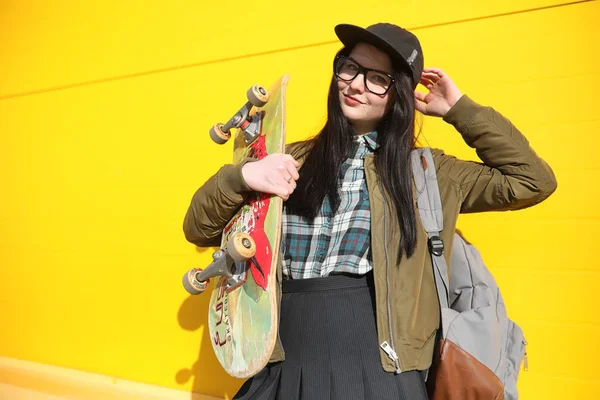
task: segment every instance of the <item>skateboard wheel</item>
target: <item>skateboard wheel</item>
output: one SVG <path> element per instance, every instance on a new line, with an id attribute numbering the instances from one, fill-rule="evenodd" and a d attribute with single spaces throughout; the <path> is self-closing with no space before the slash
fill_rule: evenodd
<path id="1" fill-rule="evenodd" d="M 269 94 L 267 90 L 261 85 L 255 84 L 249 89 L 247 93 L 247 97 L 249 101 L 253 106 L 260 107 L 264 106 L 268 102 L 269 98 Z"/>
<path id="2" fill-rule="evenodd" d="M 196 278 L 196 274 L 203 270 L 199 268 L 193 268 L 186 273 L 183 277 L 182 281 L 183 285 L 187 292 L 193 295 L 197 295 L 204 292 L 208 286 L 210 280 L 202 281 L 198 281 Z"/>
<path id="3" fill-rule="evenodd" d="M 256 246 L 254 241 L 251 236 L 245 233 L 238 233 L 230 237 L 228 242 L 227 249 L 228 253 L 235 261 L 242 262 L 246 261 L 252 257 L 253 257 L 256 252 Z"/>
<path id="4" fill-rule="evenodd" d="M 217 123 L 210 130 L 210 136 L 213 141 L 218 144 L 225 144 L 231 137 L 231 135 L 222 131 L 223 124 Z"/>

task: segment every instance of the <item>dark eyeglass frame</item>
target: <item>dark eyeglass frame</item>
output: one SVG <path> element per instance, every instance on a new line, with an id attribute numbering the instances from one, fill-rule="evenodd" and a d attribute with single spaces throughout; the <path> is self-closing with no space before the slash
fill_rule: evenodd
<path id="1" fill-rule="evenodd" d="M 361 73 L 363 74 L 364 84 L 365 89 L 372 93 L 380 96 L 384 96 L 390 89 L 393 85 L 395 81 L 394 77 L 388 73 L 380 70 L 375 69 L 367 68 L 363 66 L 351 57 L 342 55 L 336 55 L 334 62 L 334 75 L 339 79 L 345 82 L 351 82 Z M 390 79 L 390 83 L 387 89 L 382 93 L 376 93 L 372 91 L 369 87 L 367 83 L 367 75 L 369 71 L 372 71 L 386 76 Z M 358 66 L 358 70 L 354 76 L 350 79 L 344 79 L 339 76 L 337 71 L 337 67 L 340 60 L 348 60 L 357 65 Z"/>

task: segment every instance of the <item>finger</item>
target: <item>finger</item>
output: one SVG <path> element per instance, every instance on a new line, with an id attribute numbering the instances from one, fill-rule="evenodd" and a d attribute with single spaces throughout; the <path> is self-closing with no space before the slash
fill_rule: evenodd
<path id="1" fill-rule="evenodd" d="M 298 174 L 295 170 L 295 167 L 291 166 L 290 166 L 286 164 L 285 166 L 286 167 L 285 169 L 281 171 L 281 176 L 287 185 L 288 184 L 289 184 L 297 179 L 293 176 Z"/>
<path id="2" fill-rule="evenodd" d="M 288 195 L 292 193 L 296 186 L 296 183 L 294 179 L 290 176 L 286 178 L 283 177 L 283 176 L 279 176 L 281 177 L 276 178 L 275 182 L 277 186 L 284 189 L 285 190 L 285 194 Z"/>
<path id="3" fill-rule="evenodd" d="M 287 180 L 291 175 L 288 171 L 289 167 L 288 169 L 287 161 L 276 167 L 278 172 L 279 172 L 279 176 L 285 180 Z"/>
<path id="4" fill-rule="evenodd" d="M 296 183 L 293 179 L 287 186 L 287 195 L 288 197 L 295 191 L 296 187 Z"/>
<path id="5" fill-rule="evenodd" d="M 292 163 L 296 168 L 300 167 L 300 163 L 293 158 L 294 157 L 286 153 L 286 159 L 291 161 Z"/>
<path id="6" fill-rule="evenodd" d="M 429 68 L 424 68 L 423 72 L 433 73 L 437 75 L 441 78 L 442 78 L 447 75 L 446 74 L 442 69 L 433 67 L 427 67 Z"/>
<path id="7" fill-rule="evenodd" d="M 284 180 L 284 187 L 285 187 L 290 190 L 290 194 L 295 189 L 297 185 L 296 180 L 292 175 L 288 175 Z"/>
<path id="8" fill-rule="evenodd" d="M 271 193 L 276 195 L 280 197 L 286 201 L 289 197 L 290 191 L 283 185 L 286 185 L 282 179 L 282 182 L 272 186 L 271 191 Z"/>
<path id="9" fill-rule="evenodd" d="M 422 76 L 422 78 L 429 80 L 434 83 L 443 78 L 438 75 L 439 74 L 433 73 L 423 73 Z"/>
<path id="10" fill-rule="evenodd" d="M 415 91 L 414 94 L 416 99 L 422 102 L 425 102 L 426 94 L 421 92 Z"/>
<path id="11" fill-rule="evenodd" d="M 292 191 L 292 192 L 296 189 L 297 185 L 296 181 L 294 180 L 293 179 L 290 183 L 290 184 Z"/>
<path id="12" fill-rule="evenodd" d="M 296 184 L 296 183 L 295 179 L 291 176 L 286 177 L 284 180 L 287 186 L 291 186 Z"/>
<path id="13" fill-rule="evenodd" d="M 415 100 L 415 109 L 423 114 L 426 114 L 426 104 L 421 102 L 417 100 Z"/>
<path id="14" fill-rule="evenodd" d="M 423 75 L 422 75 L 420 79 L 420 83 L 425 86 L 429 84 L 433 84 L 432 78 L 431 80 L 430 77 Z"/>
<path id="15" fill-rule="evenodd" d="M 296 167 L 292 162 L 288 161 L 286 164 L 286 169 L 289 174 L 290 177 L 294 180 L 298 180 L 299 178 L 299 174 Z"/>
<path id="16" fill-rule="evenodd" d="M 287 200 L 289 197 L 293 192 L 296 186 L 296 182 L 290 177 L 290 181 L 284 180 L 281 187 L 283 189 L 280 196 L 282 199 Z"/>
<path id="17" fill-rule="evenodd" d="M 429 90 L 433 89 L 434 83 L 429 80 L 425 79 L 421 79 L 420 84 Z"/>

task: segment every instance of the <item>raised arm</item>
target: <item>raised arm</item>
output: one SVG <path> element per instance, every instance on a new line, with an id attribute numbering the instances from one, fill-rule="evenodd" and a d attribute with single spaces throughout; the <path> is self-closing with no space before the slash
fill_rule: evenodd
<path id="1" fill-rule="evenodd" d="M 415 92 L 417 109 L 425 115 L 441 117 L 456 128 L 468 145 L 475 149 L 483 163 L 464 161 L 446 155 L 440 150 L 433 150 L 438 176 L 445 176 L 458 186 L 461 197 L 461 212 L 466 213 L 472 212 L 510 210 L 524 208 L 540 202 L 545 199 L 556 190 L 557 183 L 554 175 L 547 163 L 540 158 L 529 145 L 528 141 L 514 126 L 511 122 L 492 108 L 479 105 L 468 97 L 463 95 L 447 74 L 436 68 L 425 68 L 420 83 L 428 89 L 430 93 Z"/>
<path id="2" fill-rule="evenodd" d="M 554 174 L 546 162 L 540 158 L 530 146 L 526 138 L 515 128 L 511 122 L 492 108 L 479 105 L 464 95 L 443 118 L 455 127 L 469 146 L 474 148 L 483 163 L 464 161 L 445 155 L 439 150 L 434 151 L 436 166 L 439 175 L 445 175 L 459 186 L 462 200 L 461 212 L 466 213 L 474 212 L 512 210 L 528 207 L 543 201 L 556 190 L 557 184 Z"/>

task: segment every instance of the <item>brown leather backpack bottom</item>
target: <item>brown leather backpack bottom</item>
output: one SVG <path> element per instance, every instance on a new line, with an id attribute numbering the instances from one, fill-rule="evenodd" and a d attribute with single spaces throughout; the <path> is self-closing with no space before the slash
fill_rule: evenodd
<path id="1" fill-rule="evenodd" d="M 470 354 L 459 347 L 450 340 L 442 340 L 439 344 L 439 349 L 436 351 L 427 384 L 428 393 L 430 400 L 504 400 L 504 388 L 502 382 L 492 371 Z"/>

